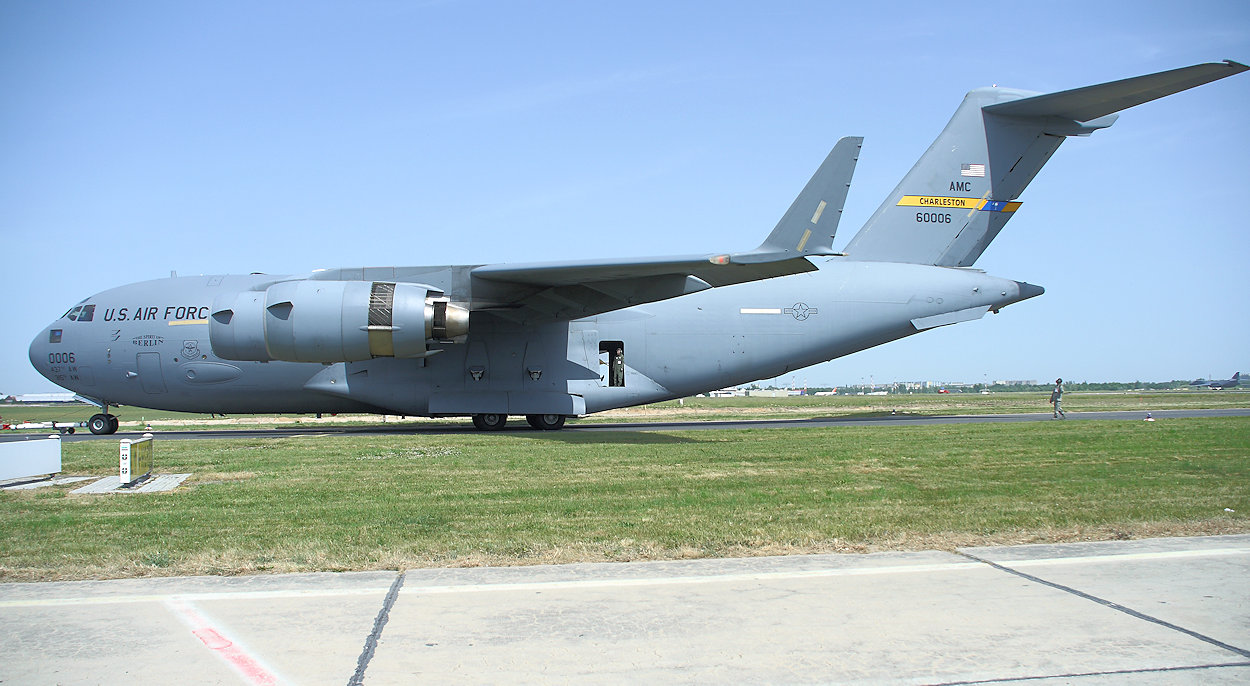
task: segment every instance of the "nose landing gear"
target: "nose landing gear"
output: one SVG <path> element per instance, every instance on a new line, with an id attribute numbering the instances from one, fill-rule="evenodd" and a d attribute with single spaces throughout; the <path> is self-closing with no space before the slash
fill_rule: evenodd
<path id="1" fill-rule="evenodd" d="M 99 413 L 92 416 L 88 422 L 88 427 L 91 433 L 98 435 L 110 435 L 116 433 L 119 427 L 119 420 L 115 415 Z"/>

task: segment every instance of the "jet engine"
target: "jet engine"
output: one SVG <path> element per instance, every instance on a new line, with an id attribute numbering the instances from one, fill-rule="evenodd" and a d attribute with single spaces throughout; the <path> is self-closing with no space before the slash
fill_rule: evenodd
<path id="1" fill-rule="evenodd" d="M 452 339 L 467 334 L 469 310 L 451 304 L 441 291 L 423 284 L 358 281 L 295 280 L 277 283 L 264 290 L 224 294 L 215 298 L 209 320 L 209 335 L 213 353 L 223 359 L 245 361 L 338 362 L 361 361 L 379 357 L 418 358 L 428 355 L 427 342 Z"/>

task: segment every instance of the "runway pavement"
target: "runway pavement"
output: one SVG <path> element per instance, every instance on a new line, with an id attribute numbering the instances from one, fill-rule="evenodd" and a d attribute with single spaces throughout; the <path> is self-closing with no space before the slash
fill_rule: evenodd
<path id="1" fill-rule="evenodd" d="M 871 425 L 886 426 L 1049 421 L 1113 420 L 1140 421 L 1145 419 L 1146 411 L 1069 412 L 1067 420 L 1054 420 L 1050 413 L 989 414 L 981 415 L 896 415 L 861 417 L 825 417 L 805 419 L 765 419 L 743 420 L 630 422 L 597 422 L 593 418 L 569 423 L 562 431 L 576 432 L 739 429 L 748 428 L 816 428 Z M 472 433 L 477 430 L 465 419 L 463 425 L 434 425 L 407 423 L 363 426 L 266 429 L 246 429 L 156 430 L 152 432 L 164 439 L 202 439 L 309 436 L 332 435 L 426 435 Z M 1160 410 L 1151 413 L 1155 419 L 1206 417 L 1250 417 L 1250 408 L 1225 408 L 1220 409 Z M 81 431 L 71 435 L 63 435 L 62 440 L 69 442 L 88 440 L 115 440 L 141 437 L 145 431 L 122 432 L 109 436 L 98 436 Z M 524 422 L 513 419 L 503 431 L 535 431 Z M 46 433 L 12 435 L 11 440 L 45 437 Z"/>
<path id="2" fill-rule="evenodd" d="M 165 684 L 651 683 L 836 683 L 1245 684 L 1250 676 L 1250 535 L 915 552 L 633 563 L 216 578 L 212 577 L 0 585 L 0 682 L 28 684 L 91 683 Z"/>

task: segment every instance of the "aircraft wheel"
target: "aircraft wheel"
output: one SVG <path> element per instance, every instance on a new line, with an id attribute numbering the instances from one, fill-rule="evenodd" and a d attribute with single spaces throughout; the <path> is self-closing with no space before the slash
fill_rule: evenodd
<path id="1" fill-rule="evenodd" d="M 506 414 L 487 413 L 474 415 L 472 419 L 474 425 L 478 430 L 489 431 L 500 430 L 505 426 L 507 418 Z"/>
<path id="2" fill-rule="evenodd" d="M 108 415 L 110 426 L 109 434 L 115 433 L 118 431 L 120 423 L 118 417 L 110 414 Z"/>
<path id="3" fill-rule="evenodd" d="M 92 434 L 101 435 L 106 435 L 116 432 L 115 426 L 109 415 L 103 414 L 95 414 L 88 420 L 88 427 Z"/>
<path id="4" fill-rule="evenodd" d="M 527 415 L 526 419 L 530 426 L 536 429 L 543 430 L 559 430 L 564 426 L 566 419 L 565 415 L 551 414 L 542 414 L 540 415 Z"/>

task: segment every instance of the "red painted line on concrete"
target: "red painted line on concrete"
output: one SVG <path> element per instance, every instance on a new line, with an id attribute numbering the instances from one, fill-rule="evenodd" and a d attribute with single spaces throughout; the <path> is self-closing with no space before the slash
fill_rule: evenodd
<path id="1" fill-rule="evenodd" d="M 190 627 L 192 634 L 249 683 L 258 686 L 275 686 L 283 682 L 262 664 L 258 658 L 249 653 L 246 649 L 225 635 L 187 601 L 180 598 L 171 598 L 166 601 L 165 605 Z"/>

